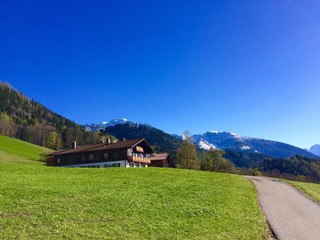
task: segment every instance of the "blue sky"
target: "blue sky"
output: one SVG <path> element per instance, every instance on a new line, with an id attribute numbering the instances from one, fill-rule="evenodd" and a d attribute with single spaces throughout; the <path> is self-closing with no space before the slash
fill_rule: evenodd
<path id="1" fill-rule="evenodd" d="M 97 123 L 119 117 L 124 117 L 137 122 L 148 123 L 167 132 L 180 134 L 187 129 L 194 134 L 211 130 L 230 131 L 243 135 L 281 141 L 305 148 L 320 142 L 320 93 L 320 1 L 261 1 L 257 0 L 239 1 L 141 1 L 93 1 L 64 1 L 0 0 L 0 80 L 11 83 L 15 88 L 54 111 L 78 123 Z"/>

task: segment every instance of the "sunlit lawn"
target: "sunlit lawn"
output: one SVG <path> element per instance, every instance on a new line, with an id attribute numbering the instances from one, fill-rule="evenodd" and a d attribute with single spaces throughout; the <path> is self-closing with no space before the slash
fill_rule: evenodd
<path id="1" fill-rule="evenodd" d="M 266 238 L 266 231 L 262 215 L 259 210 L 255 191 L 252 184 L 246 179 L 237 175 L 186 170 L 146 168 L 78 169 L 72 169 L 48 167 L 39 162 L 27 160 L 29 154 L 18 153 L 12 154 L 4 152 L 0 144 L 0 239 L 262 239 Z M 29 158 L 34 159 L 34 155 Z"/>

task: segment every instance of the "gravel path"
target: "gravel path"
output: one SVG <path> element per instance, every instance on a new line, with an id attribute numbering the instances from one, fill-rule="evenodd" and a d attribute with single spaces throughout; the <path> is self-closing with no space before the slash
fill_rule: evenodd
<path id="1" fill-rule="evenodd" d="M 290 185 L 275 179 L 264 177 L 258 177 L 248 176 L 255 186 L 258 192 L 259 202 L 264 213 L 272 229 L 279 240 L 320 240 L 320 205 L 314 202 L 308 198 L 302 193 Z"/>

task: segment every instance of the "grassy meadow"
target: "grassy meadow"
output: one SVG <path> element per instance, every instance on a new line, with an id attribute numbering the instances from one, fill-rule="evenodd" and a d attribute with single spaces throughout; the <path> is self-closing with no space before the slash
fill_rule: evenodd
<path id="1" fill-rule="evenodd" d="M 258 206 L 256 192 L 251 182 L 241 176 L 218 173 L 173 169 L 140 168 L 73 169 L 48 167 L 40 163 L 38 154 L 48 150 L 21 141 L 0 136 L 0 239 L 255 239 L 267 239 L 267 232 L 263 218 Z"/>
<path id="2" fill-rule="evenodd" d="M 286 181 L 288 182 L 297 188 L 301 190 L 307 194 L 305 195 L 307 195 L 316 201 L 320 203 L 320 184 L 312 183 L 301 182 L 291 181 Z"/>

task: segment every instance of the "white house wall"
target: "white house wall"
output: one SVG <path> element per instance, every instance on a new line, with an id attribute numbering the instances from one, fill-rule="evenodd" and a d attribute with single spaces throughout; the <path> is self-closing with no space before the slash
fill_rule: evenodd
<path id="1" fill-rule="evenodd" d="M 120 160 L 116 161 L 99 162 L 95 163 L 86 163 L 82 164 L 68 165 L 62 166 L 60 167 L 75 168 L 97 168 L 116 167 L 145 167 L 149 166 L 145 164 L 129 163 L 128 160 Z M 117 164 L 121 164 L 117 166 L 116 166 Z"/>

